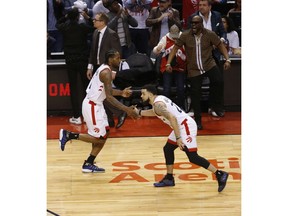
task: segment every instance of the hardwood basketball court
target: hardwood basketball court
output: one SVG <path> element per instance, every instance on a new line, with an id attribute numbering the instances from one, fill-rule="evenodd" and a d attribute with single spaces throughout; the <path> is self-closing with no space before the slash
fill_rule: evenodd
<path id="1" fill-rule="evenodd" d="M 98 165 L 106 169 L 106 173 L 81 173 L 81 166 L 91 150 L 91 144 L 75 140 L 72 143 L 68 142 L 64 152 L 59 149 L 58 139 L 47 139 L 47 209 L 51 212 L 46 215 L 68 215 L 87 216 L 91 215 L 112 216 L 134 216 L 139 215 L 148 216 L 179 216 L 193 215 L 218 216 L 241 216 L 241 134 L 213 135 L 198 135 L 198 153 L 216 166 L 230 173 L 226 188 L 219 194 L 217 190 L 217 182 L 209 171 L 189 163 L 184 152 L 175 149 L 175 167 L 174 172 L 176 185 L 172 187 L 158 188 L 153 187 L 153 183 L 160 180 L 166 172 L 162 148 L 166 142 L 167 136 L 146 136 L 142 126 L 143 136 L 120 137 L 110 138 L 96 160 Z M 123 127 L 119 129 L 118 134 L 131 124 L 129 119 Z M 218 124 L 230 119 L 226 116 L 216 123 Z M 241 128 L 241 119 L 237 119 L 238 123 L 238 127 Z M 54 123 L 53 130 L 58 131 L 57 127 Z M 48 123 L 47 130 L 51 129 Z M 205 134 L 205 129 L 200 133 Z M 155 134 L 160 133 L 156 129 Z"/>

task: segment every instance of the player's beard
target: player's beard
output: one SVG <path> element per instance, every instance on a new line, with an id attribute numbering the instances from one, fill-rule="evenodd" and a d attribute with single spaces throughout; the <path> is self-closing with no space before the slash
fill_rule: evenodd
<path id="1" fill-rule="evenodd" d="M 148 97 L 144 102 L 144 99 L 142 103 L 145 107 L 146 106 L 150 105 L 150 99 Z"/>

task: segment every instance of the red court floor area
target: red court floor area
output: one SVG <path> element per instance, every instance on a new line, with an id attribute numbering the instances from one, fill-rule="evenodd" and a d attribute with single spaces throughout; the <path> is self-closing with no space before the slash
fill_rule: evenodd
<path id="1" fill-rule="evenodd" d="M 125 123 L 120 129 L 111 128 L 109 137 L 138 137 L 161 136 L 166 136 L 172 131 L 169 127 L 156 117 L 143 117 L 138 120 L 134 120 L 127 116 Z M 203 113 L 202 120 L 203 130 L 198 131 L 198 135 L 241 135 L 241 112 L 226 112 L 224 118 L 219 118 L 213 117 L 207 113 Z M 59 135 L 59 130 L 62 128 L 72 131 L 77 132 L 86 132 L 86 127 L 85 123 L 81 125 L 70 124 L 68 120 L 70 116 L 47 116 L 47 139 L 58 139 Z M 117 119 L 115 119 L 115 123 L 117 124 Z"/>

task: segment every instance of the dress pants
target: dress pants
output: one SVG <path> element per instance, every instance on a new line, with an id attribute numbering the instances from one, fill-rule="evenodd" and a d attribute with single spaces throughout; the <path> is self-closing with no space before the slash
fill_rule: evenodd
<path id="1" fill-rule="evenodd" d="M 223 109 L 222 100 L 223 102 L 224 86 L 223 77 L 218 67 L 216 65 L 205 73 L 204 74 L 193 77 L 189 77 L 188 76 L 187 81 L 191 86 L 190 90 L 191 98 L 191 105 L 194 111 L 194 115 L 196 122 L 199 121 L 201 122 L 201 104 L 202 84 L 203 76 L 207 76 L 208 77 L 210 82 L 209 89 L 209 98 L 211 106 L 211 108 L 215 110 L 219 110 Z"/>

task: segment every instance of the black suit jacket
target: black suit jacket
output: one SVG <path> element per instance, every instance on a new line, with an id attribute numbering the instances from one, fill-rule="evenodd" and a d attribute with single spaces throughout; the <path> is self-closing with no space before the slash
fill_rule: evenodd
<path id="1" fill-rule="evenodd" d="M 116 49 L 120 54 L 121 56 L 121 47 L 119 37 L 117 33 L 108 27 L 107 27 L 102 38 L 102 39 L 99 49 L 100 47 L 99 57 L 100 65 L 104 63 L 105 61 L 105 53 L 111 49 Z M 92 42 L 90 51 L 89 64 L 97 65 L 97 58 L 96 41 L 96 37 L 98 33 L 98 30 L 95 30 L 93 34 Z"/>

